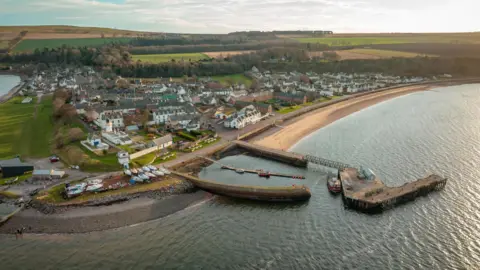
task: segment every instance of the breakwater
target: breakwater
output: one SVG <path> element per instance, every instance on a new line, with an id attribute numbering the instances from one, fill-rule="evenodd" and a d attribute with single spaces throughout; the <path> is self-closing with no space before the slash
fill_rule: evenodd
<path id="1" fill-rule="evenodd" d="M 381 211 L 402 203 L 413 200 L 419 196 L 423 196 L 431 192 L 443 189 L 446 185 L 447 179 L 434 174 L 416 181 L 411 182 L 399 187 L 388 187 L 379 179 L 373 175 L 374 179 L 366 179 L 364 171 L 353 167 L 345 163 L 330 160 L 310 155 L 303 155 L 298 153 L 282 151 L 238 140 L 231 143 L 236 147 L 256 156 L 281 162 L 287 164 L 299 167 L 307 167 L 309 162 L 319 165 L 338 169 L 338 177 L 342 183 L 342 196 L 347 207 L 361 211 L 370 212 Z M 221 195 L 244 198 L 262 200 L 283 200 L 292 194 L 282 189 L 274 192 L 275 188 L 251 187 L 221 184 L 216 182 L 196 178 L 187 174 L 178 174 L 191 182 L 198 187 L 210 192 Z M 308 198 L 304 195 L 300 195 L 301 198 Z M 215 162 L 207 158 L 207 161 Z M 293 187 L 294 191 L 298 187 Z M 235 170 L 232 166 L 230 169 Z"/>
<path id="2" fill-rule="evenodd" d="M 181 177 L 190 181 L 196 186 L 203 190 L 219 195 L 222 195 L 235 198 L 248 199 L 262 201 L 284 202 L 285 201 L 302 201 L 307 200 L 312 196 L 309 188 L 302 185 L 298 185 L 279 187 L 252 186 L 242 185 L 235 185 L 219 183 L 217 182 L 198 178 L 188 174 L 177 172 L 172 172 L 175 176 Z"/>
<path id="3" fill-rule="evenodd" d="M 358 169 L 352 168 L 347 168 L 339 171 L 338 176 L 342 183 L 342 197 L 347 207 L 365 212 L 379 212 L 409 201 L 415 200 L 417 197 L 424 196 L 431 192 L 442 190 L 447 183 L 447 179 L 434 174 L 403 185 L 398 187 L 386 187 L 383 182 L 375 176 L 375 179 L 366 179 L 360 176 Z"/>

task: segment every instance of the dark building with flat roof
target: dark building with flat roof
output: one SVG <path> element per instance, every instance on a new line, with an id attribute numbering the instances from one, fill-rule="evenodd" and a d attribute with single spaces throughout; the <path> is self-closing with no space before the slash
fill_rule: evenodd
<path id="1" fill-rule="evenodd" d="M 4 160 L 0 160 L 0 171 L 2 174 L 4 179 L 5 178 L 19 176 L 24 174 L 27 172 L 35 170 L 32 164 L 22 162 L 19 158 L 12 158 L 14 159 Z"/>

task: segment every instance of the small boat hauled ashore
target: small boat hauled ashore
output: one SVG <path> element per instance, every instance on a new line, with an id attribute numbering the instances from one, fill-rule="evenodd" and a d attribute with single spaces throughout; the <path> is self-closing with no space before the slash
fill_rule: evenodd
<path id="1" fill-rule="evenodd" d="M 258 172 L 258 176 L 261 177 L 270 178 L 271 174 L 270 176 L 270 172 L 266 172 L 261 170 L 261 171 Z"/>
<path id="2" fill-rule="evenodd" d="M 236 169 L 235 171 L 240 174 L 246 173 L 245 172 L 245 170 L 241 169 Z"/>
<path id="3" fill-rule="evenodd" d="M 327 183 L 327 187 L 330 192 L 336 194 L 341 192 L 342 190 L 342 188 L 341 181 L 335 177 L 331 177 L 333 178 L 328 179 Z"/>

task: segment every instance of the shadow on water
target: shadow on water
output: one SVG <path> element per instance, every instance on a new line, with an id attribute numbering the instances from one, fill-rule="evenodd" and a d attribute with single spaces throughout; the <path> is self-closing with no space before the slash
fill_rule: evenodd
<path id="1" fill-rule="evenodd" d="M 307 207 L 310 201 L 289 201 L 291 202 L 285 201 L 276 202 L 258 201 L 253 201 L 248 199 L 234 198 L 217 195 L 215 198 L 215 203 L 222 204 L 228 206 L 245 206 L 253 208 L 265 209 L 274 210 L 280 210 L 297 209 Z"/>

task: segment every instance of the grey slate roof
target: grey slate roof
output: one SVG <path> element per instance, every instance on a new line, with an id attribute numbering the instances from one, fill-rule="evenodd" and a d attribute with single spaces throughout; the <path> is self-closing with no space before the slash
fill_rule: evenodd
<path id="1" fill-rule="evenodd" d="M 172 136 L 169 134 L 164 136 L 153 140 L 153 144 L 154 143 L 158 146 L 165 144 L 169 142 L 172 142 L 173 140 Z"/>

